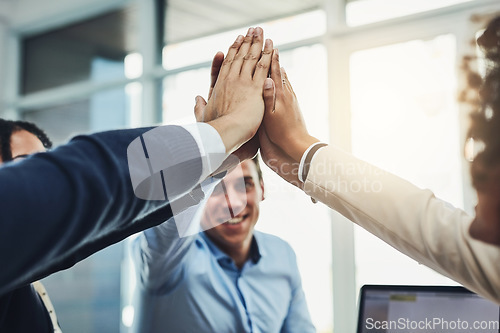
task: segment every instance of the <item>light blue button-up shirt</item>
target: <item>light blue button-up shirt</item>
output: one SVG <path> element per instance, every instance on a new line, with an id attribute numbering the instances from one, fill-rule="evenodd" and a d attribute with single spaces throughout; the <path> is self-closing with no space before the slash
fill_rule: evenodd
<path id="1" fill-rule="evenodd" d="M 303 333 L 316 332 L 309 315 L 294 252 L 286 242 L 275 236 L 255 231 L 250 256 L 242 269 L 238 269 L 232 259 L 222 251 L 203 233 L 188 237 L 179 238 L 174 222 L 170 220 L 159 226 L 145 231 L 132 243 L 138 279 L 134 302 L 135 314 L 133 331 L 143 333 L 152 332 L 197 333 L 204 332 L 227 333 L 254 332 L 252 333 L 292 332 Z"/>

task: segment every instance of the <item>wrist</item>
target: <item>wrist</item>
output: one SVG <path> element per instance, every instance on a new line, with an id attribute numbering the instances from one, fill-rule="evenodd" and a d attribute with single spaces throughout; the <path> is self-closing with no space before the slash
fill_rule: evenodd
<path id="1" fill-rule="evenodd" d="M 210 125 L 218 132 L 226 149 L 226 154 L 229 154 L 233 152 L 250 139 L 251 139 L 252 135 L 247 129 L 241 127 L 241 121 L 239 121 L 230 115 L 225 115 L 225 116 L 215 119 L 207 123 Z"/>
<path id="2" fill-rule="evenodd" d="M 308 134 L 303 136 L 294 138 L 289 141 L 291 143 L 287 147 L 286 152 L 292 159 L 298 163 L 301 161 L 303 155 L 308 148 L 313 144 L 320 141 L 316 138 Z"/>
<path id="3" fill-rule="evenodd" d="M 230 133 L 230 127 L 227 126 L 227 122 L 221 121 L 220 122 L 220 118 L 218 118 L 206 123 L 208 124 L 214 128 L 218 133 L 224 145 L 226 154 L 227 154 L 231 153 L 234 143 L 234 139 L 232 133 Z"/>
<path id="4" fill-rule="evenodd" d="M 324 143 L 318 141 L 318 142 L 311 144 L 307 150 L 306 150 L 302 156 L 299 166 L 299 170 L 298 177 L 301 182 L 305 182 L 307 178 L 312 160 L 317 151 L 328 144 Z"/>

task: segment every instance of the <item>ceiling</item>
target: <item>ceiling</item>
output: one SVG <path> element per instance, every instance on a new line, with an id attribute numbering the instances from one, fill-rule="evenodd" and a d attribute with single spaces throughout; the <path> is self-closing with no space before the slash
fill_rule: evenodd
<path id="1" fill-rule="evenodd" d="M 168 44 L 192 39 L 238 28 L 246 27 L 267 21 L 309 11 L 321 7 L 324 0 L 253 0 L 249 1 L 235 0 L 165 0 L 166 4 L 166 23 L 165 40 Z"/>
<path id="2" fill-rule="evenodd" d="M 165 2 L 165 20 L 164 43 L 169 44 L 193 39 L 235 29 L 248 27 L 256 24 L 313 10 L 321 7 L 323 0 L 254 0 L 250 1 L 232 0 L 160 0 Z M 59 33 L 69 39 L 79 41 L 85 44 L 90 44 L 104 52 L 120 54 L 126 54 L 137 50 L 139 46 L 139 12 L 138 3 L 132 2 L 129 6 L 108 12 L 89 19 L 53 30 L 47 33 L 51 35 Z"/>

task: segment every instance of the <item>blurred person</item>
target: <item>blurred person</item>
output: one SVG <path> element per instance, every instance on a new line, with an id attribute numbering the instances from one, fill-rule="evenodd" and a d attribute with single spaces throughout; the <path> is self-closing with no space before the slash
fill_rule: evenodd
<path id="1" fill-rule="evenodd" d="M 61 332 L 54 309 L 49 297 L 43 285 L 40 281 L 35 281 L 0 296 L 0 331 L 4 332 L 33 332 L 38 331 L 43 327 L 52 332 Z M 44 151 L 52 147 L 52 143 L 44 131 L 34 124 L 29 122 L 21 121 L 12 121 L 0 119 L 0 165 L 10 161 L 18 161 L 32 154 Z"/>
<path id="2" fill-rule="evenodd" d="M 435 197 L 431 191 L 423 190 L 396 176 L 368 164 L 333 146 L 322 143 L 307 132 L 295 95 L 285 72 L 279 65 L 278 52 L 274 52 L 271 69 L 274 88 L 264 91 L 266 109 L 263 122 L 259 132 L 260 149 L 264 162 L 286 180 L 302 189 L 315 200 L 322 202 L 413 259 L 456 281 L 482 296 L 500 304 L 500 94 L 500 16 L 491 21 L 477 41 L 486 58 L 486 74 L 484 78 L 470 69 L 471 57 L 465 57 L 469 85 L 462 98 L 474 106 L 469 136 L 485 145 L 471 164 L 471 173 L 478 200 L 475 217 Z M 357 191 L 351 189 L 359 187 L 360 181 L 368 186 Z"/>
<path id="3" fill-rule="evenodd" d="M 133 331 L 142 333 L 167 331 L 176 332 L 295 332 L 299 333 L 315 332 L 308 310 L 294 251 L 286 242 L 278 237 L 253 230 L 259 218 L 260 204 L 264 197 L 264 182 L 257 157 L 241 163 L 240 167 L 228 174 L 215 188 L 207 201 L 201 216 L 187 211 L 154 228 L 144 231 L 134 242 L 132 251 L 138 278 L 135 295 Z M 179 226 L 186 223 L 201 224 L 202 232 L 184 238 L 178 230 Z"/>
<path id="4" fill-rule="evenodd" d="M 173 215 L 173 206 L 179 202 L 176 212 L 198 203 L 203 194 L 193 195 L 193 190 L 222 164 L 231 152 L 244 159 L 254 155 L 256 147 L 245 145 L 256 133 L 264 112 L 262 89 L 272 88 L 267 77 L 271 59 L 272 41 L 266 41 L 265 52 L 257 58 L 245 56 L 264 45 L 262 30 L 250 28 L 246 37 L 239 36 L 230 48 L 221 65 L 217 84 L 212 88 L 216 93 L 209 99 L 206 110 L 211 116 L 206 122 L 180 126 L 167 126 L 111 131 L 74 137 L 69 143 L 48 152 L 34 154 L 16 163 L 6 162 L 0 168 L 0 210 L 2 214 L 0 222 L 0 259 L 4 266 L 0 273 L 0 297 L 60 270 L 68 268 L 92 254 L 137 232 L 159 224 Z M 145 200 L 157 187 L 172 190 L 160 200 Z M 53 327 L 47 325 L 36 328 L 33 332 L 53 332 Z M 9 315 L 2 306 L 0 315 Z M 15 150 L 11 142 L 10 151 Z M 39 304 L 33 308 L 41 309 Z M 46 317 L 43 323 L 49 323 Z"/>
<path id="5" fill-rule="evenodd" d="M 13 160 L 18 160 L 34 153 L 41 152 L 52 147 L 52 143 L 44 131 L 34 124 L 29 122 L 21 121 L 12 121 L 0 119 L 0 163 L 4 163 Z"/>

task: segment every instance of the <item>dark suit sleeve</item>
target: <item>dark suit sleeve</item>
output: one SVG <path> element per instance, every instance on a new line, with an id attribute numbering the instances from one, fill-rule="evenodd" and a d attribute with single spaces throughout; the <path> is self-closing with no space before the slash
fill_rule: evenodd
<path id="1" fill-rule="evenodd" d="M 76 137 L 68 144 L 47 153 L 37 154 L 19 163 L 8 164 L 0 168 L 0 261 L 4 267 L 0 271 L 0 295 L 59 270 L 67 268 L 103 248 L 121 240 L 136 232 L 158 224 L 173 216 L 168 200 L 143 200 L 136 197 L 131 182 L 127 160 L 127 148 L 131 142 L 150 129 L 134 129 L 99 133 L 93 135 Z M 181 168 L 172 163 L 165 173 L 170 177 L 186 180 L 176 189 L 180 194 L 189 192 L 197 184 L 202 173 L 202 160 L 195 158 Z M 173 151 L 191 151 L 199 155 L 198 147 L 192 136 L 182 127 L 171 126 L 164 134 L 164 151 L 167 156 Z"/>

